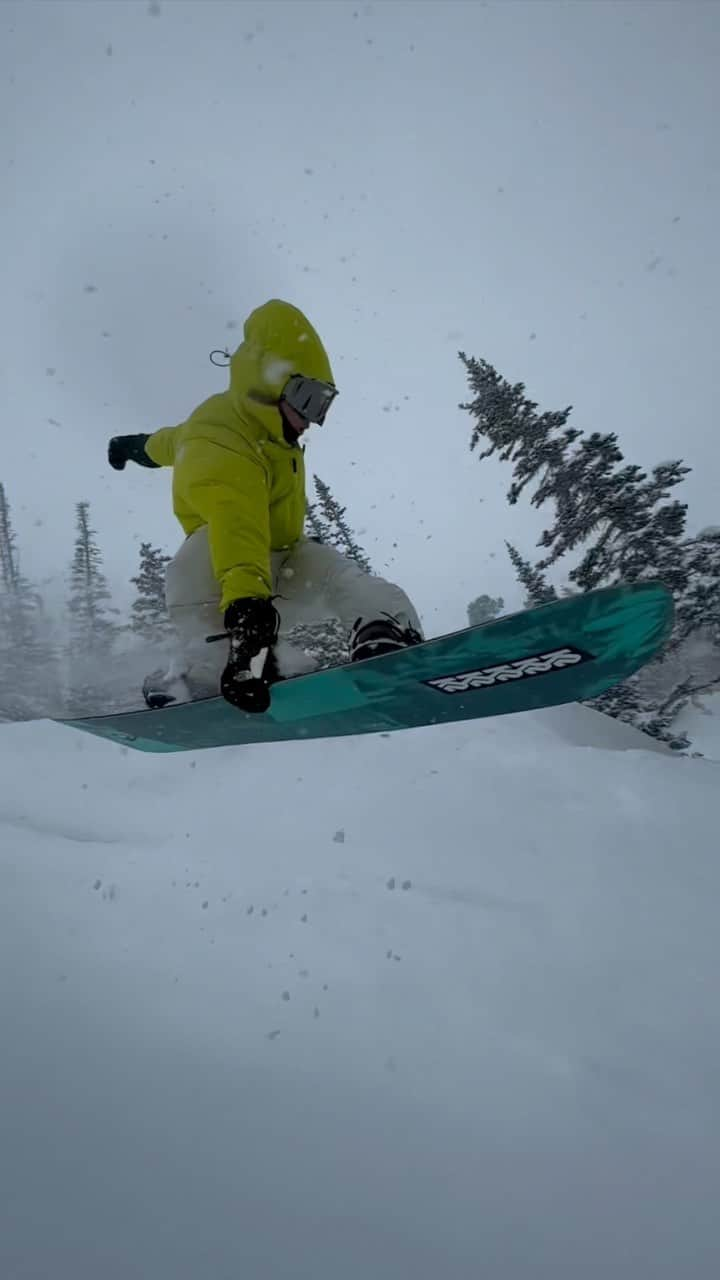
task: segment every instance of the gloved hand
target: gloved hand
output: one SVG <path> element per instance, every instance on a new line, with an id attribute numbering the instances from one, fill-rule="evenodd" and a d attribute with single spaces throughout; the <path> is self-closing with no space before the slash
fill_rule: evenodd
<path id="1" fill-rule="evenodd" d="M 133 461 L 140 465 L 155 469 L 159 465 L 149 458 L 145 451 L 145 445 L 149 437 L 148 433 L 113 437 L 109 442 L 108 449 L 108 460 L 111 467 L 117 470 L 123 470 L 127 461 Z"/>
<path id="2" fill-rule="evenodd" d="M 232 705 L 247 712 L 264 712 L 270 707 L 270 692 L 268 682 L 260 677 L 253 676 L 250 667 L 251 660 L 260 653 L 262 649 L 271 647 L 276 642 L 279 625 L 279 616 L 270 599 L 250 597 L 232 601 L 225 612 L 224 623 L 230 642 L 229 658 L 221 678 L 221 694 Z"/>

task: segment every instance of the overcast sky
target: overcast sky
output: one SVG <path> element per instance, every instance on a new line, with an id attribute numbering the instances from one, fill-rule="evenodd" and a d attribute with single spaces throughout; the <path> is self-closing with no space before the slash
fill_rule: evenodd
<path id="1" fill-rule="evenodd" d="M 386 567 L 414 595 L 430 634 L 463 624 L 466 602 L 483 590 L 520 602 L 503 544 L 507 536 L 529 553 L 541 525 L 535 513 L 505 504 L 510 470 L 469 455 L 470 418 L 456 408 L 468 391 L 457 349 L 488 359 L 547 409 L 573 403 L 576 427 L 617 431 L 627 459 L 646 465 L 679 455 L 695 470 L 683 488 L 692 530 L 719 523 L 720 426 L 715 409 L 718 334 L 720 190 L 720 4 L 645 0 L 467 0 L 288 1 L 142 0 L 0 0 L 1 455 L 0 474 L 10 497 L 26 574 L 60 583 L 72 553 L 74 502 L 89 498 L 111 582 L 118 591 L 135 570 L 140 539 L 174 550 L 181 536 L 170 509 L 169 473 L 106 469 L 107 437 L 178 422 L 227 379 L 207 361 L 210 349 L 239 341 L 242 319 L 258 302 L 281 295 L 305 309 L 326 341 L 341 393 L 325 428 L 312 432 L 307 464 L 333 486 L 378 568 Z"/>

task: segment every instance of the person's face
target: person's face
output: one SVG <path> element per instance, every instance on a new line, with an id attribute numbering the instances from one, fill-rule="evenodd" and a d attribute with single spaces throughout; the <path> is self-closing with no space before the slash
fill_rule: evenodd
<path id="1" fill-rule="evenodd" d="M 299 412 L 285 401 L 282 406 L 282 414 L 285 420 L 295 434 L 299 437 L 307 429 L 310 424 Z"/>

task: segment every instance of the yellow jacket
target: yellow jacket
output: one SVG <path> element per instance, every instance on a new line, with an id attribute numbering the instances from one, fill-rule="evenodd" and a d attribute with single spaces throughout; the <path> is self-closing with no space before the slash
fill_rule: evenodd
<path id="1" fill-rule="evenodd" d="M 302 312 L 284 301 L 272 300 L 253 311 L 244 324 L 244 339 L 231 358 L 229 389 L 206 400 L 179 426 L 160 429 L 148 438 L 144 450 L 156 464 L 173 467 L 173 507 L 186 535 L 207 524 L 213 568 L 222 591 L 221 610 L 234 599 L 251 596 L 268 597 L 272 594 L 270 553 L 290 546 L 302 537 L 306 507 L 304 458 L 302 449 L 285 441 L 277 401 L 288 378 L 295 373 L 333 383 L 332 370 L 321 340 Z"/>

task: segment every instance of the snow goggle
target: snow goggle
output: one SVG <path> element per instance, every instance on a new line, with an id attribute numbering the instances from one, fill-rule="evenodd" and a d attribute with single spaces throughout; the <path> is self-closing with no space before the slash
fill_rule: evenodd
<path id="1" fill-rule="evenodd" d="M 290 377 L 283 390 L 282 399 L 308 422 L 320 424 L 324 422 L 328 410 L 338 392 L 337 388 L 326 382 L 296 374 Z"/>

